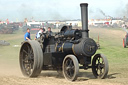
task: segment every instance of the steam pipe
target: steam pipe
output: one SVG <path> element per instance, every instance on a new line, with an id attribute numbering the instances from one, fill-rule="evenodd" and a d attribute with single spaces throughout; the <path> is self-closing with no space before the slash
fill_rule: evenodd
<path id="1" fill-rule="evenodd" d="M 82 30 L 83 30 L 82 34 L 82 38 L 86 38 L 90 36 L 89 35 L 88 30 L 89 32 L 88 27 L 88 3 L 82 3 L 80 4 L 81 10 L 81 14 L 82 26 Z"/>

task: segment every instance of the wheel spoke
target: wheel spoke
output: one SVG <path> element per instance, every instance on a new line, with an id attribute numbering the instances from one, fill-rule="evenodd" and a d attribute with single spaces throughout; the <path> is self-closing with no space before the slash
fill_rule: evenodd
<path id="1" fill-rule="evenodd" d="M 97 73 L 98 70 L 98 67 L 95 68 Z"/>
<path id="2" fill-rule="evenodd" d="M 74 73 L 73 73 L 71 69 L 70 68 L 69 74 L 70 72 L 69 76 L 72 77 Z"/>
<path id="3" fill-rule="evenodd" d="M 34 54 L 32 52 L 30 55 L 31 59 L 34 59 Z"/>
<path id="4" fill-rule="evenodd" d="M 66 62 L 65 60 L 65 66 L 68 67 L 69 65 L 68 61 L 69 62 L 68 58 Z"/>
<path id="5" fill-rule="evenodd" d="M 98 54 L 94 56 L 92 63 L 92 69 L 93 73 L 96 78 L 105 78 L 108 72 L 108 66 L 106 57 L 100 54 Z"/>
<path id="6" fill-rule="evenodd" d="M 26 54 L 28 54 L 28 52 L 25 52 L 27 51 L 23 49 L 23 52 Z"/>
<path id="7" fill-rule="evenodd" d="M 31 67 L 32 69 L 31 64 L 29 64 L 30 66 L 29 65 L 29 70 L 28 71 L 30 75 L 31 73 Z"/>
<path id="8" fill-rule="evenodd" d="M 100 62 L 100 57 L 98 57 L 98 65 Z"/>
<path id="9" fill-rule="evenodd" d="M 26 72 L 28 72 L 28 64 L 24 64 L 24 69 L 25 67 Z"/>
<path id="10" fill-rule="evenodd" d="M 72 66 L 71 69 L 74 70 L 75 66 Z"/>
<path id="11" fill-rule="evenodd" d="M 100 67 L 103 68 L 104 68 L 104 64 L 101 64 Z"/>
<path id="12" fill-rule="evenodd" d="M 28 61 L 24 60 L 21 61 L 25 64 L 28 64 Z"/>
<path id="13" fill-rule="evenodd" d="M 31 55 L 33 52 L 33 50 L 31 48 L 29 52 Z"/>
<path id="14" fill-rule="evenodd" d="M 102 76 L 103 72 L 102 73 L 102 69 L 100 69 L 100 73 L 99 76 Z"/>
<path id="15" fill-rule="evenodd" d="M 72 59 L 68 59 L 65 61 L 65 66 L 66 74 L 70 79 L 74 74 L 74 67 L 75 69 Z"/>
<path id="16" fill-rule="evenodd" d="M 104 61 L 102 59 L 102 64 L 104 64 Z"/>
<path id="17" fill-rule="evenodd" d="M 30 52 L 30 46 L 27 45 L 28 51 L 29 54 Z"/>
<path id="18" fill-rule="evenodd" d="M 26 55 L 22 57 L 22 61 L 24 68 L 25 71 L 27 75 L 30 75 L 33 68 L 34 58 L 34 56 L 33 51 L 29 45 L 27 45 L 27 48 L 22 50 L 23 54 L 24 55 Z"/>
<path id="19" fill-rule="evenodd" d="M 69 69 L 71 68 L 69 66 L 65 66 L 67 72 Z"/>
<path id="20" fill-rule="evenodd" d="M 71 78 L 72 77 L 74 73 L 73 74 L 71 69 L 70 68 L 67 72 L 67 76 Z"/>
<path id="21" fill-rule="evenodd" d="M 31 68 L 30 64 L 26 64 L 25 67 L 26 72 L 29 76 L 31 73 Z"/>
<path id="22" fill-rule="evenodd" d="M 70 77 L 70 72 L 71 71 L 67 70 L 65 72 L 68 77 Z"/>
<path id="23" fill-rule="evenodd" d="M 73 66 L 73 62 L 74 61 L 70 60 L 70 64 L 68 64 L 72 67 Z"/>

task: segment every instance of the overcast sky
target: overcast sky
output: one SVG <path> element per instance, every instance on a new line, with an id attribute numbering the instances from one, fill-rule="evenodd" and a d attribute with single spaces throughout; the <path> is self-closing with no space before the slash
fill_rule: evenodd
<path id="1" fill-rule="evenodd" d="M 11 21 L 16 21 L 16 19 L 20 21 L 24 20 L 24 18 L 28 18 L 29 20 L 33 17 L 34 19 L 38 21 L 39 20 L 57 20 L 74 19 L 80 19 L 81 12 L 80 11 L 80 3 L 87 3 L 89 4 L 88 9 L 89 7 L 89 19 L 96 18 L 104 18 L 103 13 L 102 15 L 101 10 L 107 15 L 114 17 L 122 17 L 127 14 L 122 13 L 127 10 L 126 8 L 126 4 L 128 4 L 128 0 L 0 0 L 0 20 L 6 20 L 7 18 Z"/>

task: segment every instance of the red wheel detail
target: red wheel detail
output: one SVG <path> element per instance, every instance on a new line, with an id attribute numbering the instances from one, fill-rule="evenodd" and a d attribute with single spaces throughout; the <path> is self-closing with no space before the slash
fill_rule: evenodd
<path id="1" fill-rule="evenodd" d="M 123 47 L 126 48 L 125 39 L 123 39 Z"/>

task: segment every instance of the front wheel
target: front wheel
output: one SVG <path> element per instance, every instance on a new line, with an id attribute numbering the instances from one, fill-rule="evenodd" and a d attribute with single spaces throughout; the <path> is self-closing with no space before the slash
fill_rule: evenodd
<path id="1" fill-rule="evenodd" d="M 76 80 L 79 72 L 79 66 L 77 58 L 73 55 L 68 55 L 64 58 L 63 65 L 63 74 L 66 79 L 70 81 L 72 81 Z"/>
<path id="2" fill-rule="evenodd" d="M 92 62 L 92 71 L 95 77 L 98 78 L 102 79 L 106 77 L 108 73 L 109 68 L 107 58 L 102 54 L 96 54 L 93 59 Z"/>

